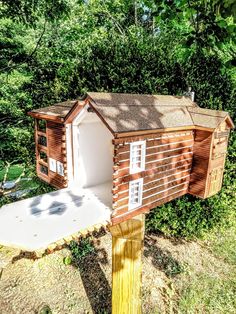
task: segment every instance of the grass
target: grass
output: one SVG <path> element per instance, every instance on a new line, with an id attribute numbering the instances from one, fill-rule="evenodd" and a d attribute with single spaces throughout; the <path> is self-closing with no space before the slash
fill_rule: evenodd
<path id="1" fill-rule="evenodd" d="M 226 230 L 216 231 L 211 235 L 207 245 L 208 248 L 215 257 L 225 263 L 225 268 L 220 269 L 217 273 L 208 271 L 195 274 L 189 278 L 189 284 L 181 291 L 179 300 L 178 301 L 177 312 L 180 313 L 192 314 L 199 313 L 203 314 L 207 313 L 212 314 L 232 314 L 236 313 L 236 225 L 235 221 L 230 228 Z"/>
<path id="2" fill-rule="evenodd" d="M 232 226 L 226 230 L 221 231 L 216 233 L 213 237 L 210 242 L 211 244 L 212 253 L 219 257 L 222 258 L 228 263 L 236 266 L 236 219 L 234 219 Z"/>
<path id="3" fill-rule="evenodd" d="M 35 196 L 50 192 L 56 189 L 39 179 L 38 178 L 35 172 L 35 165 L 28 166 L 23 164 L 15 164 L 10 166 L 7 175 L 6 181 L 17 180 L 21 175 L 21 179 L 17 184 L 16 188 L 13 189 L 12 192 L 22 190 L 31 190 L 22 197 L 17 199 L 18 200 Z M 13 197 L 9 197 L 6 195 L 0 197 L 0 207 L 6 204 L 16 201 Z M 6 168 L 4 164 L 0 162 L 0 184 L 3 180 L 6 172 Z M 29 180 L 23 180 L 25 179 L 31 179 Z"/>
<path id="4" fill-rule="evenodd" d="M 180 299 L 178 309 L 178 313 L 194 314 L 195 313 L 230 314 L 230 313 L 234 314 L 236 310 L 236 279 L 235 277 L 236 273 L 233 275 L 232 273 L 232 278 L 220 278 L 214 277 L 209 274 L 202 273 L 196 277 L 191 279 L 190 283 L 184 290 Z"/>
<path id="5" fill-rule="evenodd" d="M 18 164 L 10 166 L 7 176 L 7 181 L 10 181 L 15 180 L 22 174 L 24 170 L 24 166 L 20 164 Z M 6 169 L 3 164 L 0 164 L 0 182 L 3 181 L 4 176 L 6 171 Z"/>

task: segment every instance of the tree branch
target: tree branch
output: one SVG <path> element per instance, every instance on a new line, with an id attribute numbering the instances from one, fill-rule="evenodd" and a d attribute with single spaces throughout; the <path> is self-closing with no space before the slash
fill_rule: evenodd
<path id="1" fill-rule="evenodd" d="M 24 62 L 29 61 L 36 52 L 38 48 L 39 47 L 46 30 L 46 19 L 45 19 L 43 27 L 43 30 L 36 44 L 34 49 L 33 50 L 30 54 L 30 55 L 25 58 L 21 63 L 15 64 L 11 66 L 8 66 L 0 70 L 3 71 L 11 70 L 18 67 L 24 63 Z M 11 59 L 8 63 L 8 64 L 14 61 L 12 60 L 14 59 Z"/>

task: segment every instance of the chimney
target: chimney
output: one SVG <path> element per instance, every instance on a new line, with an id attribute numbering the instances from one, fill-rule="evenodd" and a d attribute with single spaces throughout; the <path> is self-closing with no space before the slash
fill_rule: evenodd
<path id="1" fill-rule="evenodd" d="M 188 91 L 189 95 L 189 96 L 194 103 L 195 96 L 195 92 L 193 91 L 191 91 L 191 87 L 189 87 L 189 93 Z"/>
<path id="2" fill-rule="evenodd" d="M 191 87 L 189 87 L 188 90 L 189 91 L 184 93 L 184 94 L 187 98 L 188 96 L 194 103 L 195 96 L 195 92 L 193 91 L 191 91 Z"/>

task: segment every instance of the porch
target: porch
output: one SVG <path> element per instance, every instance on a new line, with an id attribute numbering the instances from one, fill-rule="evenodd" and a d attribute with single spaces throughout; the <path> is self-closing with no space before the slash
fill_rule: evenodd
<path id="1" fill-rule="evenodd" d="M 45 249 L 52 244 L 58 241 L 68 237 L 80 231 L 85 230 L 93 226 L 100 224 L 106 225 L 110 222 L 110 218 L 112 205 L 111 198 L 111 181 L 103 184 L 88 188 L 82 188 L 64 189 L 5 205 L 0 208 L 0 245 L 19 248 L 22 250 L 31 252 Z"/>

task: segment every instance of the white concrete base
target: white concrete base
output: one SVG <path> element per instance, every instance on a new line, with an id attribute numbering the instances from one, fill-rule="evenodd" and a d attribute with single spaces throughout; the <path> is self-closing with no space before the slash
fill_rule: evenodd
<path id="1" fill-rule="evenodd" d="M 85 189 L 64 189 L 13 203 L 4 206 L 0 208 L 0 244 L 8 246 L 18 247 L 23 250 L 30 251 L 34 251 L 46 248 L 52 243 L 97 224 L 110 221 L 112 200 L 111 187 L 111 182 Z"/>

